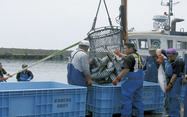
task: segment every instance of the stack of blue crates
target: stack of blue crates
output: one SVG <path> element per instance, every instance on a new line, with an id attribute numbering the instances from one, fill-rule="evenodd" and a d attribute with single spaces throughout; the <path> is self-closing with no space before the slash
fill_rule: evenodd
<path id="1" fill-rule="evenodd" d="M 0 90 L 0 117 L 85 117 L 86 101 L 87 88 L 65 84 L 54 82 L 8 82 L 6 83 L 1 83 Z"/>
<path id="2" fill-rule="evenodd" d="M 87 111 L 91 112 L 92 113 L 92 117 L 112 117 L 113 114 L 122 113 L 120 112 L 121 108 L 121 89 L 120 82 L 117 86 L 111 85 L 113 84 L 103 85 L 93 85 L 92 87 L 88 87 L 87 106 Z M 144 82 L 142 96 L 142 100 L 144 104 L 144 110 L 147 111 L 151 111 L 151 112 L 156 114 L 163 113 L 164 99 L 164 94 L 160 87 L 158 83 Z"/>

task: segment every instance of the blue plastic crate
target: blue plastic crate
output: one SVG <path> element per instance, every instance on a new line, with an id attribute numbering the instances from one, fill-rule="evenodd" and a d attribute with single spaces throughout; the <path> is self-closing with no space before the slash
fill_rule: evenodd
<path id="1" fill-rule="evenodd" d="M 86 101 L 87 88 L 83 87 L 64 84 L 56 82 L 9 82 L 5 83 L 1 83 L 0 90 L 0 117 L 85 117 Z"/>
<path id="2" fill-rule="evenodd" d="M 104 114 L 105 116 L 106 117 L 112 117 L 113 114 L 120 113 L 121 107 L 121 87 L 119 82 L 117 86 L 115 86 L 111 84 L 107 85 L 93 85 L 92 87 L 88 87 L 87 108 L 88 111 L 92 112 L 92 116 L 95 117 L 103 117 Z M 154 111 L 156 114 L 164 112 L 163 111 L 164 99 L 164 93 L 162 92 L 158 83 L 144 82 L 142 96 L 142 100 L 144 104 L 144 109 L 145 111 L 150 110 L 156 110 Z M 161 109 L 162 107 L 162 111 Z"/>

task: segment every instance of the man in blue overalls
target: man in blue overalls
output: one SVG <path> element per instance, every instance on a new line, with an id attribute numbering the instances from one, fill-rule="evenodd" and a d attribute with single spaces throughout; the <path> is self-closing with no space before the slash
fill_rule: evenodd
<path id="1" fill-rule="evenodd" d="M 187 76 L 186 74 L 182 81 L 182 82 L 186 87 L 186 90 L 184 100 L 184 116 L 182 117 L 187 117 L 187 88 L 186 79 L 187 81 Z M 186 71 L 187 73 L 187 70 Z M 186 84 L 186 85 L 185 85 L 185 84 Z"/>
<path id="2" fill-rule="evenodd" d="M 151 82 L 159 83 L 158 82 L 158 70 L 159 66 L 163 61 L 163 57 L 162 55 L 158 56 L 156 55 L 156 51 L 157 47 L 155 45 L 151 45 L 153 46 L 150 46 L 149 50 L 149 54 L 152 56 L 147 56 L 145 60 L 145 63 L 143 69 L 145 72 L 145 74 L 144 81 Z"/>
<path id="3" fill-rule="evenodd" d="M 18 73 L 16 77 L 17 81 L 28 81 L 32 80 L 34 76 L 33 77 L 33 73 L 29 70 L 25 69 L 25 70 L 19 73 Z M 29 65 L 23 64 L 22 67 L 23 69 L 27 67 Z"/>
<path id="4" fill-rule="evenodd" d="M 8 74 L 4 68 L 3 69 L 1 62 L 0 65 L 0 82 L 3 82 L 7 80 L 9 78 L 5 77 L 3 76 L 5 75 L 11 77 L 12 77 L 9 73 Z"/>
<path id="5" fill-rule="evenodd" d="M 114 52 L 118 55 L 125 57 L 122 66 L 122 71 L 112 82 L 115 86 L 121 79 L 121 94 L 122 102 L 121 100 L 122 106 L 121 113 L 122 117 L 131 117 L 132 115 L 132 110 L 135 110 L 136 117 L 144 117 L 144 110 L 142 100 L 142 92 L 144 75 L 143 73 L 141 57 L 136 53 L 136 50 L 134 44 L 130 43 L 126 43 L 124 46 L 124 54 L 119 53 L 118 49 Z"/>
<path id="6" fill-rule="evenodd" d="M 184 70 L 184 65 L 185 65 L 183 60 L 178 54 L 176 50 L 172 48 L 171 48 L 167 50 L 167 51 L 159 49 L 155 50 L 157 51 L 157 55 L 161 55 L 161 53 L 167 57 L 168 59 L 168 63 L 167 61 L 165 70 L 167 82 L 167 86 L 165 90 L 166 94 L 166 103 L 165 101 L 166 107 L 166 115 L 170 117 L 180 117 L 180 105 L 179 101 L 181 86 L 182 78 L 184 74 L 183 72 Z"/>
<path id="7" fill-rule="evenodd" d="M 84 40 L 79 43 L 79 47 L 73 52 L 71 54 L 69 63 L 67 67 L 68 71 L 68 83 L 74 85 L 85 86 L 92 85 L 92 81 L 91 76 L 89 69 L 89 65 L 88 56 L 86 52 L 87 52 L 90 45 L 89 41 Z"/>

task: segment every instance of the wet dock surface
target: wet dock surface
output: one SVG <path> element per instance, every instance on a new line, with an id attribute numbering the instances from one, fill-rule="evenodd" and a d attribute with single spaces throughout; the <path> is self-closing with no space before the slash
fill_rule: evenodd
<path id="1" fill-rule="evenodd" d="M 149 112 L 145 112 L 144 115 L 144 117 L 166 117 L 166 116 L 165 112 L 161 114 L 153 114 Z M 184 109 L 182 104 L 181 107 L 181 117 L 183 117 Z M 113 114 L 113 117 L 121 117 L 121 114 Z M 91 115 L 87 115 L 86 117 L 93 117 Z"/>

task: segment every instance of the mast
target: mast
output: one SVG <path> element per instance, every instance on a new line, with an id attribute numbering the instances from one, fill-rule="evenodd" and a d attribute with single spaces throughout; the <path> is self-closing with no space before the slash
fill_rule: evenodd
<path id="1" fill-rule="evenodd" d="M 168 0 L 170 1 L 165 4 L 164 5 L 163 0 L 161 2 L 162 7 L 163 6 L 168 6 L 169 10 L 168 8 L 168 14 L 164 14 L 168 16 L 168 25 L 170 29 L 171 27 L 171 16 L 173 16 L 173 14 L 172 9 L 173 5 L 178 4 L 180 2 L 173 3 L 173 0 Z"/>
<path id="2" fill-rule="evenodd" d="M 170 16 L 173 16 L 172 10 L 172 6 L 173 2 L 172 0 L 169 0 L 168 7 L 169 5 L 168 17 L 169 27 L 171 27 L 171 21 Z"/>
<path id="3" fill-rule="evenodd" d="M 123 29 L 122 33 L 122 37 L 124 41 L 124 43 L 128 42 L 128 33 L 127 18 L 127 0 L 121 0 L 120 12 L 120 16 L 121 20 L 120 25 L 121 25 Z"/>

